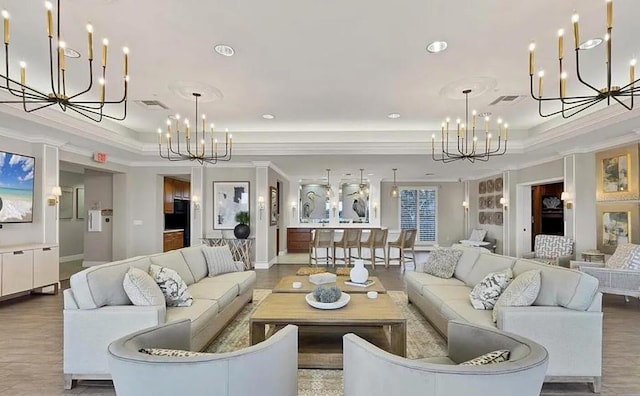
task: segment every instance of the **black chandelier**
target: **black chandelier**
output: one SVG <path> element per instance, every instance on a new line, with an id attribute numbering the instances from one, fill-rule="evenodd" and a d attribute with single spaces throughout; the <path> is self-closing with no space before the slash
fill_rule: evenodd
<path id="1" fill-rule="evenodd" d="M 576 62 L 576 76 L 579 82 L 590 89 L 593 93 L 592 95 L 576 96 L 566 96 L 566 89 L 567 73 L 563 70 L 564 47 L 564 31 L 560 28 L 558 35 L 559 83 L 559 97 L 543 97 L 543 87 L 544 71 L 538 72 L 538 95 L 534 94 L 534 59 L 535 43 L 531 43 L 529 47 L 529 64 L 530 88 L 531 96 L 539 103 L 539 114 L 542 118 L 561 114 L 563 118 L 569 118 L 605 100 L 609 106 L 612 99 L 628 110 L 632 110 L 634 105 L 634 96 L 639 92 L 636 84 L 640 79 L 635 80 L 635 71 L 636 59 L 631 59 L 629 68 L 629 83 L 623 87 L 612 85 L 612 64 L 611 49 L 612 45 L 613 13 L 613 0 L 606 0 L 607 9 L 606 22 L 606 33 L 604 39 L 606 47 L 606 87 L 599 89 L 583 80 L 580 71 L 580 51 L 593 48 L 592 40 L 581 44 L 579 34 L 579 17 L 577 13 L 572 16 Z M 560 102 L 561 109 L 547 114 L 542 112 L 542 102 Z M 630 104 L 626 104 L 621 100 L 626 97 L 631 97 Z"/>
<path id="2" fill-rule="evenodd" d="M 121 121 L 125 119 L 127 114 L 127 94 L 129 78 L 128 71 L 128 48 L 123 48 L 124 56 L 123 78 L 124 90 L 121 98 L 117 100 L 105 100 L 106 94 L 106 75 L 108 40 L 103 40 L 102 51 L 101 76 L 99 80 L 98 101 L 82 99 L 83 95 L 89 93 L 92 89 L 94 84 L 93 71 L 93 28 L 91 24 L 86 25 L 88 37 L 88 56 L 89 68 L 88 83 L 85 89 L 76 93 L 68 93 L 66 87 L 66 76 L 65 53 L 69 50 L 61 39 L 60 28 L 60 0 L 58 0 L 56 12 L 57 16 L 56 35 L 54 39 L 53 17 L 52 12 L 53 6 L 51 2 L 45 2 L 47 18 L 47 34 L 49 41 L 50 92 L 46 93 L 39 89 L 31 87 L 26 84 L 26 62 L 20 61 L 20 77 L 19 81 L 10 77 L 9 45 L 10 39 L 10 16 L 7 10 L 2 10 L 4 32 L 5 62 L 4 74 L 0 74 L 0 89 L 5 90 L 16 98 L 11 100 L 0 100 L 0 103 L 22 104 L 24 110 L 29 113 L 52 106 L 57 104 L 62 111 L 71 110 L 98 123 L 105 118 Z M 105 105 L 121 105 L 122 109 L 120 115 L 113 115 L 105 114 Z"/>
<path id="3" fill-rule="evenodd" d="M 166 132 L 165 149 L 163 149 L 162 129 L 158 127 L 158 140 L 159 154 L 161 158 L 171 161 L 196 161 L 202 164 L 215 164 L 220 161 L 230 161 L 232 152 L 232 135 L 226 131 L 224 142 L 224 154 L 218 147 L 218 140 L 214 136 L 214 123 L 210 124 L 210 142 L 207 146 L 206 129 L 206 116 L 202 114 L 202 131 L 198 131 L 198 100 L 202 95 L 199 93 L 193 93 L 195 100 L 195 130 L 192 137 L 189 120 L 185 118 L 183 122 L 184 133 L 180 129 L 180 115 L 170 116 L 166 123 Z M 172 134 L 172 126 L 175 122 L 175 138 Z M 184 140 L 181 147 L 181 134 L 184 134 Z"/>
<path id="4" fill-rule="evenodd" d="M 447 163 L 459 160 L 467 160 L 471 162 L 480 161 L 488 161 L 490 157 L 502 155 L 506 154 L 508 135 L 508 124 L 503 123 L 502 119 L 497 119 L 497 138 L 493 138 L 489 130 L 490 117 L 485 115 L 484 120 L 485 132 L 484 145 L 484 149 L 479 149 L 478 144 L 478 137 L 476 134 L 476 124 L 477 112 L 473 109 L 471 128 L 469 128 L 469 104 L 468 97 L 472 90 L 468 89 L 461 92 L 465 95 L 465 121 L 464 125 L 459 118 L 456 120 L 457 128 L 456 147 L 449 148 L 449 127 L 450 119 L 448 118 L 441 124 L 441 152 L 437 156 L 435 150 L 435 134 L 432 134 L 432 160 Z M 498 143 L 493 143 L 496 139 Z"/>

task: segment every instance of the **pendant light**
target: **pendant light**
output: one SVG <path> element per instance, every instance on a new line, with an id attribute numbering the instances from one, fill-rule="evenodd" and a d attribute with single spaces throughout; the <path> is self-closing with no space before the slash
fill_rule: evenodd
<path id="1" fill-rule="evenodd" d="M 360 168 L 360 178 L 359 191 L 359 195 L 367 195 L 369 191 L 368 192 L 368 187 L 364 182 L 363 178 L 363 174 L 364 168 Z"/>
<path id="2" fill-rule="evenodd" d="M 394 173 L 393 180 L 393 186 L 392 186 L 390 194 L 391 198 L 398 198 L 399 194 L 398 185 L 397 187 L 396 180 L 396 174 L 397 168 L 393 168 L 393 175 Z"/>
<path id="3" fill-rule="evenodd" d="M 331 197 L 333 193 L 330 181 L 330 169 L 326 169 L 327 173 L 327 179 L 326 190 L 326 194 L 327 198 L 329 198 Z"/>

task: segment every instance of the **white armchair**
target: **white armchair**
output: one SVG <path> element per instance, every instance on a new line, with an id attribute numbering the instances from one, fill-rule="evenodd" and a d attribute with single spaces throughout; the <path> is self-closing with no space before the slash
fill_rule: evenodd
<path id="1" fill-rule="evenodd" d="M 521 257 L 531 259 L 547 264 L 561 266 L 569 268 L 570 262 L 574 257 L 574 241 L 570 238 L 564 236 L 539 234 L 535 237 L 534 246 L 534 252 L 526 253 Z"/>

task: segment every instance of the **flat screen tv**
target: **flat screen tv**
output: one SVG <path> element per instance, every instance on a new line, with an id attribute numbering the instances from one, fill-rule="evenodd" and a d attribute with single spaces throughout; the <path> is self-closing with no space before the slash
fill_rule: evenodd
<path id="1" fill-rule="evenodd" d="M 35 160 L 33 157 L 12 153 L 0 151 L 0 223 L 31 223 L 33 220 L 33 203 Z"/>

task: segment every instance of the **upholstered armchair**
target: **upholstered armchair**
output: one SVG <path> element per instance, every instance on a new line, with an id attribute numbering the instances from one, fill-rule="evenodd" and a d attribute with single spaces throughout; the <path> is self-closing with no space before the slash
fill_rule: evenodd
<path id="1" fill-rule="evenodd" d="M 613 255 L 604 263 L 577 261 L 571 261 L 571 268 L 578 269 L 598 279 L 599 283 L 598 290 L 602 293 L 621 295 L 628 301 L 628 297 L 633 297 L 640 298 L 640 245 L 630 244 L 619 244 Z"/>
<path id="2" fill-rule="evenodd" d="M 385 396 L 389 395 L 420 396 L 482 395 L 503 396 L 539 396 L 548 366 L 548 353 L 544 347 L 528 339 L 493 328 L 485 327 L 450 320 L 448 327 L 449 356 L 412 360 L 391 354 L 381 349 L 353 334 L 348 334 L 343 337 L 343 358 L 344 396 Z M 477 366 L 462 366 L 458 364 L 492 351 L 506 349 L 510 351 L 510 358 L 506 362 Z"/>
<path id="3" fill-rule="evenodd" d="M 567 268 L 570 266 L 570 262 L 574 257 L 574 241 L 570 238 L 562 236 L 540 234 L 535 237 L 534 246 L 534 252 L 525 253 L 522 258 L 529 258 L 546 264 L 562 266 Z"/>
<path id="4" fill-rule="evenodd" d="M 189 350 L 191 325 L 188 319 L 146 329 L 123 337 L 111 343 L 108 348 L 109 366 L 116 392 L 120 396 L 155 395 L 176 395 L 293 396 L 297 395 L 298 344 L 297 327 L 292 325 L 287 326 L 259 344 L 237 351 L 226 353 L 215 353 L 186 357 L 150 355 L 139 351 L 143 348 L 155 348 Z"/>

